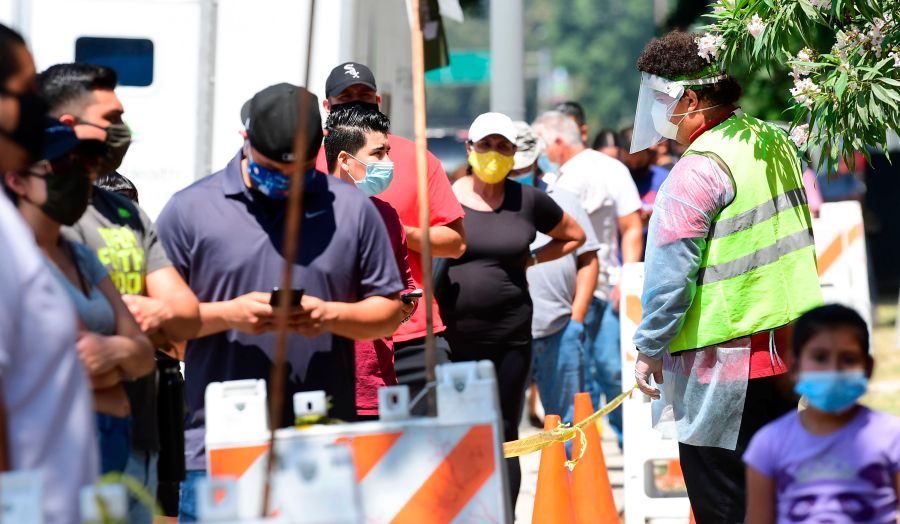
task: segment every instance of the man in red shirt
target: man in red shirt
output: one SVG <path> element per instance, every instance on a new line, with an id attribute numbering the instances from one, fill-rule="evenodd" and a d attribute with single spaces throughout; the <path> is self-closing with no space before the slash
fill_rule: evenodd
<path id="1" fill-rule="evenodd" d="M 414 142 L 395 135 L 389 134 L 390 156 L 394 163 L 394 174 L 391 185 L 378 197 L 395 208 L 405 229 L 409 250 L 409 265 L 417 288 L 425 288 L 422 282 L 421 249 L 424 232 L 419 226 L 419 209 L 417 197 L 417 174 Z M 430 223 L 429 232 L 433 257 L 458 258 L 465 252 L 465 234 L 462 222 L 464 213 L 452 190 L 448 179 L 438 159 L 428 152 L 428 182 Z M 381 101 L 372 71 L 364 65 L 347 61 L 334 68 L 327 79 L 323 106 L 326 112 L 343 107 L 355 106 L 376 111 Z M 425 387 L 425 358 L 424 353 L 426 329 L 425 308 L 419 306 L 409 322 L 402 324 L 394 334 L 395 367 L 399 383 L 408 385 L 412 399 Z M 438 363 L 449 362 L 450 347 L 442 336 L 435 336 Z M 436 302 L 432 301 L 434 333 L 438 335 L 445 330 Z M 319 171 L 328 172 L 324 148 L 320 150 L 316 166 Z M 424 414 L 427 405 L 421 402 L 411 410 L 416 414 Z"/>

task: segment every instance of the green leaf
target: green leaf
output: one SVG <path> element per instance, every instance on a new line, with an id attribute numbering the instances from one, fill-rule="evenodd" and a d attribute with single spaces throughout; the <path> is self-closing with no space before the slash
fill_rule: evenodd
<path id="1" fill-rule="evenodd" d="M 839 99 L 843 97 L 843 94 L 848 84 L 849 78 L 846 72 L 843 72 L 839 77 L 835 85 L 835 94 Z"/>
<path id="2" fill-rule="evenodd" d="M 898 110 L 898 107 L 886 89 L 880 85 L 876 84 L 872 84 L 872 94 L 880 100 L 885 103 L 891 106 L 895 111 Z"/>
<path id="3" fill-rule="evenodd" d="M 880 106 L 877 102 L 875 92 L 870 94 L 869 107 L 870 116 L 877 121 L 880 121 L 883 117 L 883 112 Z M 892 106 L 896 110 L 896 106 L 893 101 L 887 100 L 888 104 Z"/>
<path id="4" fill-rule="evenodd" d="M 767 38 L 769 31 L 764 31 L 755 41 L 752 53 L 754 58 L 757 58 L 765 43 L 766 43 Z"/>
<path id="5" fill-rule="evenodd" d="M 856 101 L 859 114 L 860 121 L 863 126 L 868 126 L 868 112 L 867 105 L 865 100 L 862 96 L 858 95 Z"/>
<path id="6" fill-rule="evenodd" d="M 799 0 L 799 4 L 802 9 L 808 18 L 817 19 L 819 16 L 817 9 L 813 6 L 806 0 Z"/>
<path id="7" fill-rule="evenodd" d="M 897 87 L 900 87 L 900 81 L 891 78 L 885 77 L 881 77 L 879 80 L 880 82 Z"/>

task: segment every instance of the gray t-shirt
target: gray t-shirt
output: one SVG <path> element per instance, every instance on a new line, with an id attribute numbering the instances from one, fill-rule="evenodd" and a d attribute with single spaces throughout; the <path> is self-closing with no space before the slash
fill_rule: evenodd
<path id="1" fill-rule="evenodd" d="M 146 275 L 160 269 L 172 266 L 160 241 L 154 224 L 142 209 L 125 197 L 94 186 L 90 205 L 84 214 L 74 226 L 63 228 L 63 235 L 68 239 L 85 244 L 95 251 L 97 257 L 107 269 L 114 284 L 121 294 L 146 295 Z"/>
<path id="2" fill-rule="evenodd" d="M 93 401 L 86 374 L 76 352 L 76 313 L 65 292 L 53 276 L 48 263 L 35 246 L 34 237 L 8 199 L 0 197 L 0 253 L 4 254 L 0 265 L 0 389 L 5 409 L 12 470 L 37 470 L 43 473 L 44 515 L 48 524 L 80 523 L 78 511 L 79 489 L 97 479 L 99 462 L 93 410 Z"/>
<path id="3" fill-rule="evenodd" d="M 96 257 L 106 268 L 114 284 L 121 294 L 146 295 L 146 275 L 155 271 L 172 265 L 157 235 L 155 225 L 141 208 L 125 197 L 94 186 L 90 207 L 74 226 L 63 228 L 63 234 L 66 238 L 85 244 L 96 253 Z M 132 445 L 135 450 L 154 451 L 159 448 L 156 388 L 156 374 L 152 373 L 135 381 L 123 383 L 132 409 Z"/>
<path id="4" fill-rule="evenodd" d="M 73 254 L 75 264 L 80 275 L 81 285 L 73 284 L 54 264 L 49 264 L 54 275 L 66 291 L 76 310 L 78 317 L 81 321 L 86 331 L 106 336 L 114 335 L 116 331 L 116 322 L 114 309 L 98 286 L 101 281 L 108 276 L 106 270 L 89 248 L 82 244 L 62 239 L 63 246 Z"/>
<path id="5" fill-rule="evenodd" d="M 532 335 L 536 338 L 548 336 L 557 332 L 565 327 L 571 316 L 573 300 L 575 296 L 577 269 L 577 257 L 583 253 L 597 251 L 600 247 L 589 217 L 575 194 L 557 187 L 548 187 L 544 182 L 539 182 L 539 188 L 545 191 L 567 214 L 571 215 L 586 233 L 586 242 L 572 254 L 552 261 L 539 264 L 528 269 L 527 274 L 530 294 L 533 302 Z M 537 251 L 552 240 L 546 235 L 539 233 L 530 247 L 532 251 Z"/>

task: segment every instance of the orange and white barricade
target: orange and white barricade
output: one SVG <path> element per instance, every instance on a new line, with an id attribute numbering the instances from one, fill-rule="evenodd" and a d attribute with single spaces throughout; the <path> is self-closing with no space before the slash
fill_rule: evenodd
<path id="1" fill-rule="evenodd" d="M 651 404 L 650 399 L 640 391 L 636 392 L 622 403 L 624 430 L 626 441 L 624 452 L 624 516 L 626 524 L 642 524 L 654 522 L 688 523 L 690 507 L 680 466 L 677 441 L 664 436 L 652 427 Z M 643 290 L 644 268 L 643 263 L 630 263 L 623 266 L 620 284 L 620 323 L 622 362 L 622 390 L 629 390 L 635 385 L 634 370 L 637 354 L 632 340 L 642 317 L 641 295 Z"/>
<path id="2" fill-rule="evenodd" d="M 823 204 L 820 208 L 819 218 L 813 220 L 813 225 L 820 283 L 825 303 L 839 303 L 855 309 L 872 328 L 872 309 L 869 284 L 868 264 L 861 206 L 856 200 Z"/>
<path id="3" fill-rule="evenodd" d="M 282 429 L 275 435 L 279 458 L 271 513 L 281 519 L 291 512 L 290 522 L 443 523 L 512 522 L 512 512 L 508 502 L 506 470 L 502 453 L 502 425 L 494 368 L 489 361 L 440 365 L 437 369 L 437 418 L 410 418 L 408 389 L 402 385 L 379 390 L 380 421 Z M 229 491 L 236 492 L 235 506 L 240 519 L 256 517 L 260 514 L 268 446 L 264 381 L 239 381 L 210 384 L 206 392 L 207 448 L 208 470 L 212 480 L 234 479 Z M 295 395 L 294 404 L 297 416 L 325 413 L 325 397 L 322 391 Z M 311 470 L 328 472 L 314 490 L 303 482 Z M 304 508 L 307 520 L 296 520 L 290 507 Z M 311 462 L 327 449 L 334 467 L 326 460 Z M 343 462 L 337 449 L 344 450 L 352 460 Z M 349 511 L 358 501 L 359 519 Z"/>

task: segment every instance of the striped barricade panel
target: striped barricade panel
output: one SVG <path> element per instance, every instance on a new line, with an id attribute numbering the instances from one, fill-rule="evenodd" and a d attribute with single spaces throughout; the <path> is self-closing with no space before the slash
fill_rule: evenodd
<path id="1" fill-rule="evenodd" d="M 859 202 L 853 201 L 825 203 L 820 207 L 820 216 L 813 223 L 820 283 L 825 303 L 839 303 L 856 309 L 868 323 L 871 330 L 872 320 L 871 300 L 869 286 L 868 264 L 862 212 Z"/>
<path id="2" fill-rule="evenodd" d="M 342 444 L 350 447 L 365 523 L 454 523 L 509 522 L 511 513 L 508 506 L 505 473 L 502 458 L 499 410 L 490 408 L 492 403 L 481 402 L 481 412 L 471 417 L 472 423 L 446 419 L 459 418 L 460 412 L 454 413 L 455 417 L 413 418 L 403 420 L 315 426 L 301 429 L 290 428 L 278 431 L 276 442 L 280 457 L 289 454 L 291 449 Z M 240 516 L 247 517 L 258 515 L 261 507 L 262 487 L 269 447 L 265 439 L 230 443 L 213 436 L 207 443 L 208 466 L 211 477 L 236 477 L 240 501 Z M 208 413 L 214 413 L 217 404 L 208 402 Z M 273 511 L 279 511 L 277 499 Z"/>

